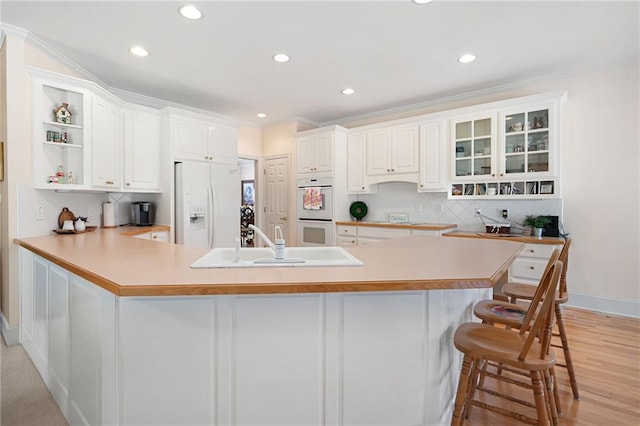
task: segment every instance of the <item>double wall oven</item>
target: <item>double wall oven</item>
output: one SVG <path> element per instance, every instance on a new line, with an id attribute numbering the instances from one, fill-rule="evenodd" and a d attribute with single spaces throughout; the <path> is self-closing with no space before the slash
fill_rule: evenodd
<path id="1" fill-rule="evenodd" d="M 334 246 L 333 205 L 333 182 L 331 178 L 306 178 L 297 180 L 297 239 L 298 246 Z"/>

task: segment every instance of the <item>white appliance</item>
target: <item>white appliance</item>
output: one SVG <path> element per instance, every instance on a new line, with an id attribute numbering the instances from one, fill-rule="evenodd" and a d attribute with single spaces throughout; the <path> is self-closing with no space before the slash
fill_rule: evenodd
<path id="1" fill-rule="evenodd" d="M 306 178 L 297 180 L 297 213 L 298 219 L 311 220 L 322 220 L 331 221 L 333 218 L 333 187 L 331 178 Z M 310 199 L 311 195 L 316 195 L 312 202 Z"/>
<path id="2" fill-rule="evenodd" d="M 175 164 L 175 243 L 193 247 L 211 248 L 218 247 L 235 247 L 235 238 L 240 238 L 240 207 L 241 203 L 239 166 L 230 164 L 187 161 Z"/>
<path id="3" fill-rule="evenodd" d="M 297 230 L 298 246 L 302 247 L 315 246 L 334 246 L 334 225 L 332 221 L 297 220 Z"/>
<path id="4" fill-rule="evenodd" d="M 306 178 L 297 180 L 297 242 L 298 246 L 334 246 L 333 202 L 333 182 L 331 178 Z"/>

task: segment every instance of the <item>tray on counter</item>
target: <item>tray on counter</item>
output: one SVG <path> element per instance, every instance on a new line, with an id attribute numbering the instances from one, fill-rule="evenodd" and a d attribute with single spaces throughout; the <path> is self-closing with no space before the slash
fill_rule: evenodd
<path id="1" fill-rule="evenodd" d="M 83 231 L 69 230 L 59 229 L 55 229 L 52 231 L 58 234 L 77 234 L 91 232 L 98 228 L 96 227 L 98 226 L 87 226 L 85 230 Z"/>

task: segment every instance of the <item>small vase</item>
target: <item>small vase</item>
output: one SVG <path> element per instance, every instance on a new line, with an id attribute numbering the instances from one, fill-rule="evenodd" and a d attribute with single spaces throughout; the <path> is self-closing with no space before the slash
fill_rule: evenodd
<path id="1" fill-rule="evenodd" d="M 81 220 L 76 220 L 74 224 L 75 231 L 80 232 L 84 232 L 86 229 L 86 225 L 85 221 Z"/>
<path id="2" fill-rule="evenodd" d="M 536 227 L 532 228 L 532 236 L 539 237 L 543 236 L 542 235 L 543 228 L 534 228 Z"/>

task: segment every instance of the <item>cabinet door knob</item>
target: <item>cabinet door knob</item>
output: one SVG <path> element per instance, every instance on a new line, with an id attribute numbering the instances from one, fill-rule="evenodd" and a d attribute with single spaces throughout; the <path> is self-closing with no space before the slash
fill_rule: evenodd
<path id="1" fill-rule="evenodd" d="M 530 266 L 529 269 L 533 270 L 536 268 L 534 266 Z"/>
<path id="2" fill-rule="evenodd" d="M 363 186 L 362 189 L 363 190 L 366 188 Z"/>
<path id="3" fill-rule="evenodd" d="M 392 172 L 396 171 L 394 170 L 396 169 L 391 169 Z"/>
<path id="4" fill-rule="evenodd" d="M 491 176 L 494 177 L 495 177 L 495 174 L 492 173 Z"/>
<path id="5" fill-rule="evenodd" d="M 130 186 L 130 183 L 128 182 L 127 181 L 126 186 Z"/>

